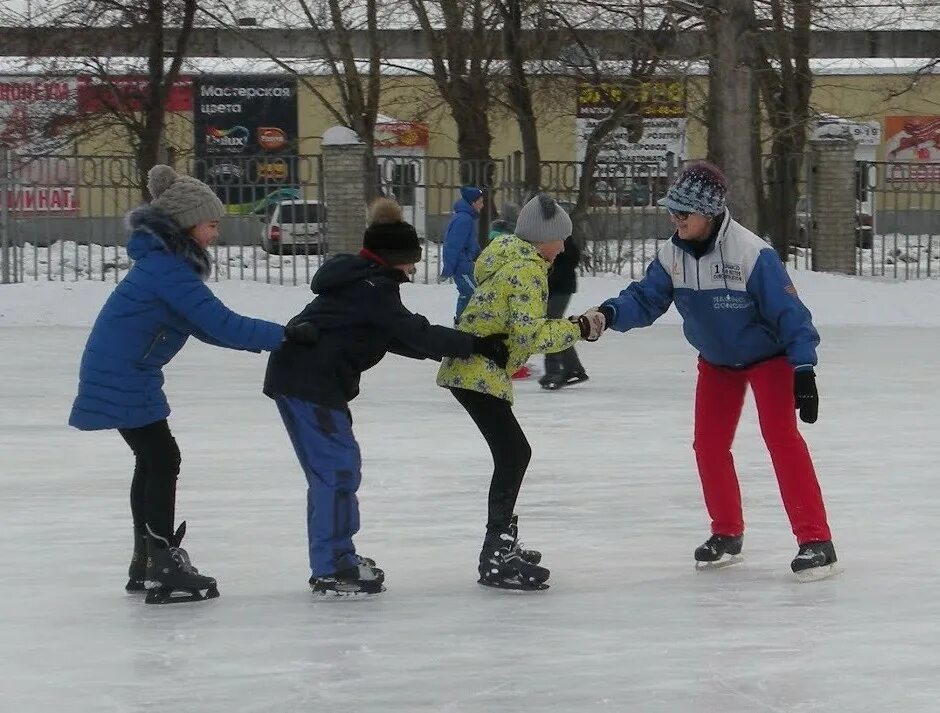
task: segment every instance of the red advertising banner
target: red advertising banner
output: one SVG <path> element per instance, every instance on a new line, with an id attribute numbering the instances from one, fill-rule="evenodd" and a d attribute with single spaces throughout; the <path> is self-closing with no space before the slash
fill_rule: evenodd
<path id="1" fill-rule="evenodd" d="M 142 106 L 142 98 L 149 88 L 149 79 L 143 76 L 129 76 L 111 77 L 106 81 L 92 76 L 78 76 L 78 108 L 81 113 L 99 113 L 112 108 L 127 111 L 139 111 Z M 173 113 L 193 112 L 193 79 L 187 76 L 179 76 L 168 92 L 165 105 L 165 111 Z"/>
<path id="2" fill-rule="evenodd" d="M 70 130 L 76 120 L 76 80 L 70 77 L 2 76 L 0 80 L 0 143 L 12 150 L 10 171 L 12 183 L 7 190 L 7 204 L 15 217 L 27 217 L 39 214 L 74 215 L 78 212 L 77 183 L 77 167 L 74 155 L 74 139 Z"/>
<path id="3" fill-rule="evenodd" d="M 415 122 L 395 121 L 397 122 L 382 122 L 375 124 L 374 139 L 374 148 L 427 148 L 429 141 L 429 130 L 426 124 Z"/>

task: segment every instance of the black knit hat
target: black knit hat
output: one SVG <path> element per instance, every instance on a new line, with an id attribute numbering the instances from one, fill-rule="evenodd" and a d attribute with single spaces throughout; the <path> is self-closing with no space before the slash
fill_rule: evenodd
<path id="1" fill-rule="evenodd" d="M 363 247 L 390 265 L 416 263 L 422 259 L 422 247 L 415 229 L 412 225 L 402 220 L 401 208 L 394 200 L 381 198 L 372 203 L 370 210 L 370 223 L 364 232 Z"/>

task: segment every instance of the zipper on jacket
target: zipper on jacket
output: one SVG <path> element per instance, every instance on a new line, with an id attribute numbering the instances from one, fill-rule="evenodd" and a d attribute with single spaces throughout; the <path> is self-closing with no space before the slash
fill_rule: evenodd
<path id="1" fill-rule="evenodd" d="M 161 330 L 156 336 L 151 343 L 147 351 L 142 358 L 142 360 L 146 360 L 151 354 L 153 350 L 154 350 L 158 343 L 166 341 L 165 340 L 166 333 L 165 330 Z"/>

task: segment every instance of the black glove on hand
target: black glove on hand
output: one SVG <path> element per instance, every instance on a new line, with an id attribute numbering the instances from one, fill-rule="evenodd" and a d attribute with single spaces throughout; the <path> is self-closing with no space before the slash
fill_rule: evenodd
<path id="1" fill-rule="evenodd" d="M 475 336 L 474 341 L 473 352 L 483 356 L 492 361 L 498 366 L 504 370 L 507 366 L 509 355 L 509 350 L 505 341 L 509 334 L 501 333 L 503 334 L 494 334 L 483 337 Z"/>
<path id="2" fill-rule="evenodd" d="M 316 343 L 319 339 L 319 329 L 315 323 L 311 322 L 303 322 L 285 327 L 285 340 L 300 345 L 311 345 Z"/>
<path id="3" fill-rule="evenodd" d="M 806 423 L 813 423 L 817 422 L 819 400 L 814 371 L 810 369 L 796 371 L 794 377 L 794 387 L 795 407 L 800 411 L 800 419 Z"/>

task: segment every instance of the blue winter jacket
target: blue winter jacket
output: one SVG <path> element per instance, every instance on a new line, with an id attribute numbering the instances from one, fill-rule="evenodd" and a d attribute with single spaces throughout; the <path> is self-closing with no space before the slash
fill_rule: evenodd
<path id="1" fill-rule="evenodd" d="M 817 362 L 816 349 L 820 341 L 809 311 L 800 300 L 783 264 L 774 250 L 765 242 L 733 220 L 727 210 L 716 238 L 708 252 L 696 259 L 687 244 L 675 235 L 661 246 L 642 280 L 632 283 L 615 298 L 605 301 L 616 312 L 611 327 L 621 332 L 649 325 L 666 312 L 673 300 L 683 320 L 685 337 L 705 360 L 715 365 L 741 368 L 784 353 L 796 368 L 812 368 Z"/>
<path id="2" fill-rule="evenodd" d="M 478 212 L 465 200 L 461 198 L 455 202 L 453 209 L 453 215 L 446 229 L 443 248 L 443 262 L 441 276 L 445 278 L 463 275 L 473 275 L 474 263 L 481 251 L 477 234 L 477 223 L 479 216 Z"/>
<path id="3" fill-rule="evenodd" d="M 203 282 L 210 272 L 209 254 L 190 238 L 182 234 L 175 222 L 159 210 L 145 206 L 130 213 L 129 222 L 133 232 L 126 249 L 134 265 L 109 297 L 95 321 L 81 360 L 78 391 L 69 420 L 70 425 L 85 430 L 140 427 L 166 418 L 171 411 L 162 389 L 164 381 L 162 369 L 183 346 L 190 335 L 217 346 L 255 351 L 277 349 L 283 341 L 284 331 L 281 325 L 238 315 L 227 308 Z"/>

